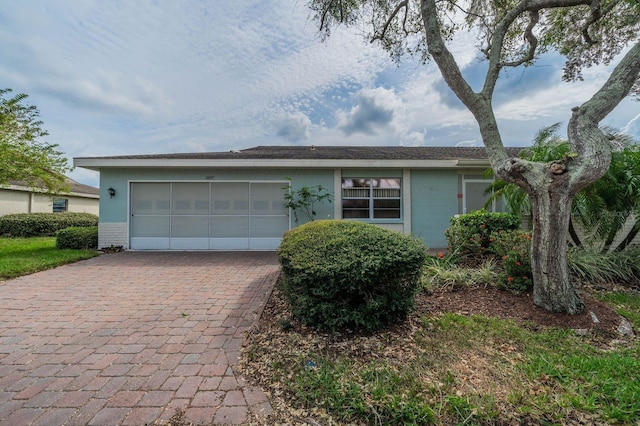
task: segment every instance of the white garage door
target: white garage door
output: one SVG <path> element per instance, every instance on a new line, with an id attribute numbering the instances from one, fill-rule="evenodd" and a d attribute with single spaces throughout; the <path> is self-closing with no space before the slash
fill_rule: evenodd
<path id="1" fill-rule="evenodd" d="M 283 234 L 289 228 L 288 210 L 284 206 L 284 187 L 286 182 L 142 182 L 131 183 L 130 194 L 130 249 L 172 250 L 229 250 L 276 249 L 280 242 Z"/>

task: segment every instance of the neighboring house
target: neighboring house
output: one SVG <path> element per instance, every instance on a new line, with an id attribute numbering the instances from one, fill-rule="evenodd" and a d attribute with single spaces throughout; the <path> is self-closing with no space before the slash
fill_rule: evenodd
<path id="1" fill-rule="evenodd" d="M 85 212 L 98 215 L 99 209 L 99 189 L 88 185 L 81 184 L 69 178 L 64 178 L 69 186 L 69 192 L 50 194 L 43 189 L 33 188 L 21 182 L 12 181 L 5 185 L 0 186 L 0 216 L 9 214 L 20 213 Z"/>
<path id="2" fill-rule="evenodd" d="M 152 250 L 271 250 L 278 246 L 285 231 L 296 226 L 289 211 L 283 207 L 285 189 L 290 182 L 293 190 L 320 185 L 334 194 L 334 201 L 316 207 L 317 219 L 334 218 L 357 219 L 423 238 L 429 247 L 446 247 L 444 232 L 454 215 L 482 208 L 487 198 L 484 192 L 491 180 L 482 177 L 489 164 L 485 148 L 439 147 L 412 147 L 260 146 L 239 151 L 199 153 L 74 158 L 74 166 L 100 171 L 101 199 L 99 233 L 99 247 L 122 246 L 129 249 Z M 521 148 L 509 148 L 510 155 L 516 156 Z"/>

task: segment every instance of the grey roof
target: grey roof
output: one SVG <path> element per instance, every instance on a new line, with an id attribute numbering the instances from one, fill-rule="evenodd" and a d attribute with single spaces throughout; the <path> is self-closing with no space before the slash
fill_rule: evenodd
<path id="1" fill-rule="evenodd" d="M 100 193 L 99 188 L 79 183 L 71 178 L 65 177 L 65 182 L 69 187 L 69 193 L 83 194 L 90 195 L 99 195 Z M 9 181 L 8 183 L 15 186 L 24 188 L 28 190 L 32 188 L 29 184 L 23 181 Z M 36 188 L 42 188 L 44 187 L 36 184 Z"/>
<path id="2" fill-rule="evenodd" d="M 69 178 L 67 178 L 66 181 L 70 186 L 70 192 L 73 193 L 97 195 L 101 194 L 99 188 L 83 184 Z"/>
<path id="3" fill-rule="evenodd" d="M 456 159 L 484 160 L 488 159 L 485 147 L 412 147 L 390 146 L 383 147 L 375 146 L 312 146 L 259 146 L 247 149 L 218 152 L 183 153 L 113 156 L 99 157 L 83 157 L 81 158 L 136 160 L 148 159 L 152 160 L 173 159 L 185 160 L 232 159 L 281 159 L 304 160 L 322 159 L 351 160 L 458 160 Z M 506 149 L 510 156 L 517 156 L 523 147 L 511 147 Z"/>

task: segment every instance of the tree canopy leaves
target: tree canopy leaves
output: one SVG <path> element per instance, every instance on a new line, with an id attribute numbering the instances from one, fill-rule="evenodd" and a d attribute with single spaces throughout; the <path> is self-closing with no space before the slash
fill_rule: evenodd
<path id="1" fill-rule="evenodd" d="M 68 161 L 58 149 L 58 145 L 46 143 L 40 139 L 49 134 L 42 127 L 43 123 L 39 118 L 39 109 L 35 106 L 26 104 L 27 94 L 12 95 L 12 89 L 0 89 L 0 185 L 4 185 L 14 182 L 18 182 L 34 188 L 42 189 L 48 192 L 57 192 L 67 190 L 64 174 L 72 169 L 68 166 Z"/>
<path id="2" fill-rule="evenodd" d="M 443 0 L 435 2 L 426 2 L 418 0 L 309 0 L 309 6 L 315 19 L 319 24 L 322 35 L 329 36 L 332 27 L 339 25 L 352 26 L 364 24 L 365 36 L 372 42 L 378 42 L 398 62 L 404 54 L 416 55 L 425 60 L 430 59 L 425 30 L 425 3 L 435 3 L 442 36 L 449 41 L 455 33 L 461 31 L 471 31 L 477 34 L 477 47 L 479 52 L 500 68 L 531 64 L 542 54 L 551 50 L 558 52 L 567 58 L 563 78 L 568 81 L 581 80 L 583 68 L 599 64 L 607 65 L 631 43 L 636 42 L 640 33 L 640 2 L 636 0 L 467 0 Z"/>
<path id="3" fill-rule="evenodd" d="M 599 128 L 599 124 L 622 100 L 639 87 L 640 73 L 640 7 L 637 0 L 309 0 L 309 5 L 323 35 L 327 36 L 333 25 L 362 26 L 372 42 L 377 42 L 397 60 L 406 53 L 419 55 L 424 60 L 433 59 L 450 89 L 474 116 L 491 164 L 498 178 L 523 188 L 531 198 L 534 213 L 532 246 L 533 298 L 535 304 L 549 310 L 574 314 L 581 312 L 584 306 L 569 276 L 566 259 L 567 244 L 566 233 L 569 227 L 572 201 L 578 192 L 607 173 L 611 162 L 611 147 L 608 136 Z M 583 68 L 620 59 L 602 86 L 586 101 L 572 109 L 567 128 L 569 152 L 563 160 L 543 163 L 509 156 L 505 148 L 493 105 L 493 97 L 498 79 L 505 68 L 531 65 L 544 53 L 553 50 L 565 56 L 564 80 L 581 80 Z M 461 67 L 448 45 L 453 35 L 463 31 L 476 35 L 478 55 L 486 59 L 487 65 L 482 88 L 476 92 L 464 77 Z"/>

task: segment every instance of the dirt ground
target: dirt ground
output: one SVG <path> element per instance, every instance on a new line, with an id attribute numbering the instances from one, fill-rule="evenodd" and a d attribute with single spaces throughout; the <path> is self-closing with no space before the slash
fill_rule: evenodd
<path id="1" fill-rule="evenodd" d="M 531 293 L 517 295 L 509 291 L 499 290 L 494 287 L 480 288 L 482 287 L 453 291 L 441 291 L 418 297 L 418 310 L 434 313 L 447 312 L 464 315 L 477 315 L 531 322 L 541 327 L 556 327 L 597 331 L 599 335 L 611 337 L 615 336 L 616 330 L 620 323 L 620 316 L 606 304 L 596 300 L 588 293 L 583 292 L 582 297 L 585 304 L 585 311 L 579 315 L 570 315 L 550 312 L 534 305 Z"/>
<path id="2" fill-rule="evenodd" d="M 603 287 L 583 289 L 581 295 L 586 308 L 583 314 L 574 316 L 550 312 L 534 306 L 531 294 L 517 294 L 487 286 L 488 287 L 464 288 L 456 291 L 446 290 L 422 293 L 417 296 L 414 313 L 404 323 L 386 328 L 383 334 L 393 337 L 388 349 L 397 358 L 403 358 L 403 348 L 411 346 L 419 316 L 426 314 L 454 313 L 462 315 L 480 315 L 508 319 L 526 323 L 529 329 L 555 327 L 574 329 L 589 337 L 596 344 L 605 347 L 619 337 L 617 330 L 622 318 L 608 305 L 597 300 L 591 295 L 595 292 L 616 289 L 630 289 L 625 287 Z M 268 350 L 262 351 L 259 362 L 250 362 L 245 353 L 241 356 L 239 368 L 248 380 L 266 388 L 271 388 L 273 412 L 269 419 L 252 419 L 255 425 L 272 424 L 311 425 L 335 424 L 321 413 L 309 418 L 306 410 L 293 410 L 281 394 L 278 384 L 268 383 L 269 375 L 261 371 L 285 353 L 310 351 L 320 345 L 328 351 L 332 348 L 341 353 L 350 352 L 352 356 L 366 360 L 373 352 L 366 348 L 381 346 L 377 336 L 360 336 L 347 333 L 337 336 L 316 331 L 302 325 L 293 319 L 280 292 L 275 289 L 266 306 L 258 323 L 247 337 L 248 346 L 268 347 Z M 295 342 L 290 341 L 291 336 L 297 336 Z M 573 424 L 601 424 L 577 422 Z"/>

